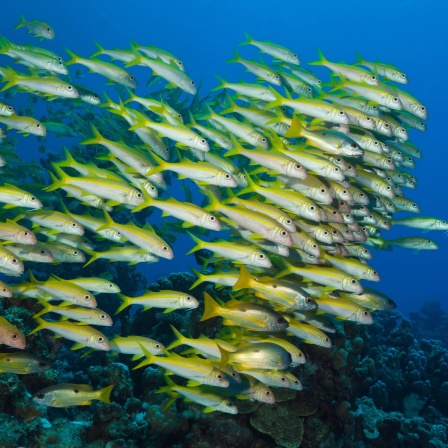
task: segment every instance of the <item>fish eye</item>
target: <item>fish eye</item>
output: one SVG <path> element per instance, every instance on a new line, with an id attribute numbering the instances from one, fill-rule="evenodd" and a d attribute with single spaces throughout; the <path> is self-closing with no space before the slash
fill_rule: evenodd
<path id="1" fill-rule="evenodd" d="M 403 133 L 407 132 L 406 131 L 404 128 L 400 128 L 400 132 Z"/>
<path id="2" fill-rule="evenodd" d="M 336 229 L 332 231 L 333 236 L 334 235 L 337 235 L 338 233 L 338 232 Z"/>
<path id="3" fill-rule="evenodd" d="M 275 79 L 279 79 L 279 76 L 277 75 L 276 74 Z"/>
<path id="4" fill-rule="evenodd" d="M 236 372 L 232 372 L 231 375 L 234 379 L 235 378 L 237 377 L 237 373 Z"/>
<path id="5" fill-rule="evenodd" d="M 210 221 L 214 221 L 217 219 L 212 215 L 210 215 L 209 218 Z"/>
<path id="6" fill-rule="evenodd" d="M 376 139 L 375 141 L 374 139 L 373 144 L 377 146 L 379 143 Z"/>
<path id="7" fill-rule="evenodd" d="M 77 227 L 77 223 L 74 222 L 70 225 L 74 228 Z"/>
<path id="8" fill-rule="evenodd" d="M 177 64 L 181 66 L 183 66 L 183 65 L 182 61 L 177 60 Z"/>
<path id="9" fill-rule="evenodd" d="M 117 236 L 121 236 L 121 233 L 117 231 L 116 232 Z"/>
<path id="10" fill-rule="evenodd" d="M 388 186 L 387 185 L 386 190 L 390 191 L 388 190 L 391 190 L 391 188 L 392 187 Z"/>
<path id="11" fill-rule="evenodd" d="M 100 317 L 100 319 L 106 319 L 106 315 L 104 314 L 102 314 L 98 317 Z"/>
<path id="12" fill-rule="evenodd" d="M 286 231 L 282 231 L 281 234 L 281 236 L 286 236 L 287 234 L 287 232 Z"/>
<path id="13" fill-rule="evenodd" d="M 320 192 L 323 193 L 327 192 L 326 191 L 324 188 L 321 188 Z"/>
<path id="14" fill-rule="evenodd" d="M 338 163 L 342 162 L 342 159 L 340 158 L 336 158 L 336 160 Z"/>
<path id="15" fill-rule="evenodd" d="M 310 206 L 310 210 L 313 211 L 315 210 L 315 207 L 314 206 Z"/>
<path id="16" fill-rule="evenodd" d="M 372 75 L 371 78 L 371 80 L 375 81 L 377 78 L 376 76 Z"/>
<path id="17" fill-rule="evenodd" d="M 393 97 L 393 102 L 398 102 L 399 101 L 398 97 Z"/>
<path id="18" fill-rule="evenodd" d="M 90 296 L 89 295 L 85 295 L 84 298 L 84 300 L 90 300 Z"/>
<path id="19" fill-rule="evenodd" d="M 93 96 L 94 99 L 99 99 L 99 98 L 95 93 Z"/>
<path id="20" fill-rule="evenodd" d="M 306 302 L 308 303 L 312 303 L 313 301 L 314 300 L 310 297 L 307 297 Z"/>
<path id="21" fill-rule="evenodd" d="M 194 81 L 191 81 L 191 85 L 194 85 L 195 84 Z"/>
<path id="22" fill-rule="evenodd" d="M 334 171 L 337 172 L 339 172 L 339 168 L 337 167 L 335 167 Z"/>
<path id="23" fill-rule="evenodd" d="M 74 88 L 70 85 L 68 85 L 67 88 L 68 90 L 72 90 Z"/>
<path id="24" fill-rule="evenodd" d="M 10 106 L 8 106 L 7 109 L 9 112 L 12 112 L 13 110 L 14 109 Z"/>
<path id="25" fill-rule="evenodd" d="M 371 121 L 371 117 L 369 116 L 367 116 L 366 119 L 366 121 Z"/>
<path id="26" fill-rule="evenodd" d="M 317 80 L 317 84 L 320 86 L 322 82 L 320 81 L 322 80 Z"/>
<path id="27" fill-rule="evenodd" d="M 16 333 L 12 334 L 11 338 L 14 340 L 17 340 L 18 338 L 18 334 L 14 334 Z"/>
<path id="28" fill-rule="evenodd" d="M 339 113 L 339 115 L 343 115 L 346 113 L 344 111 L 340 110 Z"/>
<path id="29" fill-rule="evenodd" d="M 2 288 L 2 292 L 6 292 L 9 290 L 6 288 Z"/>
<path id="30" fill-rule="evenodd" d="M 41 399 L 42 399 L 46 396 L 45 395 L 44 393 L 40 393 L 36 395 L 36 398 Z"/>
<path id="31" fill-rule="evenodd" d="M 231 178 L 230 174 L 226 174 L 224 177 L 226 178 L 224 179 L 230 179 Z"/>
<path id="32" fill-rule="evenodd" d="M 313 244 L 312 246 L 313 248 L 317 248 L 317 244 Z"/>
<path id="33" fill-rule="evenodd" d="M 264 143 L 267 141 L 266 138 L 262 138 L 261 141 Z"/>
<path id="34" fill-rule="evenodd" d="M 387 160 L 387 163 L 391 163 L 392 161 L 392 159 L 390 158 L 385 159 Z"/>
<path id="35" fill-rule="evenodd" d="M 353 143 L 349 146 L 354 149 L 358 148 L 358 145 L 355 143 Z"/>
<path id="36" fill-rule="evenodd" d="M 188 295 L 186 298 L 187 301 L 190 301 L 191 299 L 190 295 L 189 297 Z"/>
<path id="37" fill-rule="evenodd" d="M 36 197 L 32 196 L 30 198 L 31 201 L 36 201 Z"/>
<path id="38" fill-rule="evenodd" d="M 387 128 L 389 127 L 389 124 L 388 123 L 384 123 L 384 127 Z"/>
<path id="39" fill-rule="evenodd" d="M 77 255 L 80 253 L 76 250 L 74 250 L 73 253 L 73 255 Z"/>
<path id="40" fill-rule="evenodd" d="M 166 246 L 162 246 L 162 250 L 164 251 L 168 251 L 168 247 Z"/>
<path id="41" fill-rule="evenodd" d="M 15 258 L 14 258 L 10 261 L 12 261 L 12 263 L 15 263 L 13 264 L 18 263 L 18 260 Z"/>
<path id="42" fill-rule="evenodd" d="M 260 259 L 264 259 L 265 257 L 265 255 L 261 253 L 258 255 L 259 260 Z"/>
<path id="43" fill-rule="evenodd" d="M 40 250 L 40 254 L 43 255 L 46 253 L 45 250 Z"/>
<path id="44" fill-rule="evenodd" d="M 425 111 L 427 109 L 423 106 L 421 106 L 420 109 L 421 111 Z"/>
<path id="45" fill-rule="evenodd" d="M 303 167 L 299 164 L 296 164 L 295 167 L 298 171 L 300 169 Z"/>
<path id="46" fill-rule="evenodd" d="M 133 77 L 135 76 L 130 75 L 129 78 L 132 80 L 136 79 Z"/>
<path id="47" fill-rule="evenodd" d="M 293 57 L 296 58 L 298 57 L 297 54 L 293 54 Z"/>
<path id="48" fill-rule="evenodd" d="M 206 140 L 205 139 L 201 139 L 200 142 L 200 143 L 205 144 L 206 142 Z"/>
<path id="49" fill-rule="evenodd" d="M 327 337 L 323 340 L 325 340 L 325 342 L 329 342 L 329 338 Z"/>
<path id="50" fill-rule="evenodd" d="M 160 344 L 155 344 L 155 348 L 160 348 L 161 347 Z"/>
<path id="51" fill-rule="evenodd" d="M 400 77 L 403 78 L 407 77 L 406 76 L 404 73 L 400 73 Z"/>
<path id="52" fill-rule="evenodd" d="M 277 284 L 273 284 L 272 286 L 275 290 L 277 288 Z"/>
<path id="53" fill-rule="evenodd" d="M 354 279 L 352 279 L 351 282 L 352 284 L 356 284 L 358 282 Z"/>
<path id="54" fill-rule="evenodd" d="M 97 338 L 98 342 L 104 342 L 104 337 L 100 336 Z"/>
<path id="55" fill-rule="evenodd" d="M 49 28 L 46 29 L 47 32 L 51 32 L 51 29 Z"/>
<path id="56" fill-rule="evenodd" d="M 24 236 L 28 236 L 29 234 L 30 233 L 26 231 L 25 233 L 24 231 Z"/>
<path id="57" fill-rule="evenodd" d="M 347 190 L 343 190 L 342 192 L 343 194 L 347 194 L 348 193 Z"/>
<path id="58" fill-rule="evenodd" d="M 142 196 L 142 194 L 141 193 L 137 193 L 136 197 L 137 195 L 137 198 L 141 198 Z"/>
<path id="59" fill-rule="evenodd" d="M 223 377 L 223 375 L 219 374 L 217 376 L 218 379 L 222 379 Z"/>
<path id="60" fill-rule="evenodd" d="M 332 214 L 336 216 L 337 215 L 337 211 L 335 209 L 334 211 L 333 209 Z"/>
<path id="61" fill-rule="evenodd" d="M 309 92 L 313 92 L 312 91 L 311 87 L 307 87 L 307 91 Z"/>
<path id="62" fill-rule="evenodd" d="M 375 275 L 378 275 L 377 271 L 373 271 L 374 276 Z"/>
<path id="63" fill-rule="evenodd" d="M 431 240 L 429 240 L 425 241 L 429 244 L 431 243 Z"/>
<path id="64" fill-rule="evenodd" d="M 366 311 L 364 311 L 363 314 L 364 316 L 368 316 L 370 314 Z"/>
<path id="65" fill-rule="evenodd" d="M 268 390 L 264 392 L 266 393 L 265 394 L 269 396 L 270 396 L 271 392 Z"/>

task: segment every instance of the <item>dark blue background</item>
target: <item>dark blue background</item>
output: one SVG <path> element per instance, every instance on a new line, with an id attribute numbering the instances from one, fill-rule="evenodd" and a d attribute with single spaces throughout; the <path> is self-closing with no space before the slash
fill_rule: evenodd
<path id="1" fill-rule="evenodd" d="M 188 73 L 197 83 L 202 79 L 205 92 L 216 84 L 215 73 L 233 81 L 254 79 L 237 64 L 226 64 L 238 43 L 244 40 L 244 30 L 255 38 L 279 43 L 296 51 L 303 63 L 317 59 L 316 49 L 320 47 L 329 60 L 354 62 L 357 51 L 367 59 L 393 63 L 408 74 L 409 91 L 422 101 L 429 109 L 428 132 L 411 131 L 411 141 L 418 145 L 424 155 L 414 172 L 419 180 L 418 190 L 406 190 L 406 194 L 420 205 L 423 215 L 448 219 L 447 202 L 447 103 L 446 83 L 448 48 L 446 23 L 448 4 L 441 1 L 385 1 L 367 2 L 351 1 L 287 2 L 257 1 L 214 1 L 172 2 L 104 0 L 68 2 L 40 0 L 23 2 L 19 5 L 9 2 L 2 5 L 0 32 L 15 43 L 42 45 L 66 57 L 63 48 L 67 48 L 86 57 L 96 50 L 94 39 L 107 49 L 117 47 L 126 48 L 131 38 L 143 45 L 154 44 L 175 53 L 184 63 Z M 426 235 L 440 243 L 439 251 L 414 253 L 403 249 L 396 249 L 392 252 L 376 252 L 372 263 L 383 277 L 379 287 L 397 301 L 402 312 L 416 309 L 426 299 L 446 300 L 447 242 L 441 233 L 432 232 Z M 160 276 L 188 268 L 195 260 L 182 256 L 193 244 L 185 239 L 175 245 L 175 260 L 144 267 L 151 281 Z M 22 29 L 13 31 L 21 13 L 29 20 L 34 18 L 48 22 L 56 30 L 55 41 L 38 41 Z M 37 154 L 38 143 L 34 137 L 19 138 L 19 150 L 30 158 Z M 104 79 L 98 75 L 88 74 L 81 82 L 100 91 L 104 89 Z M 421 233 L 399 228 L 383 234 L 387 238 Z M 147 72 L 137 68 L 134 72 L 140 81 L 139 94 L 144 94 Z M 49 150 L 61 151 L 62 139 L 48 137 Z M 255 57 L 257 50 L 242 46 L 239 51 L 248 57 Z M 316 72 L 328 80 L 328 70 L 316 68 Z M 0 65 L 11 64 L 11 60 L 2 57 Z M 73 73 L 81 66 L 72 66 L 69 71 Z M 17 95 L 11 103 L 20 101 Z"/>

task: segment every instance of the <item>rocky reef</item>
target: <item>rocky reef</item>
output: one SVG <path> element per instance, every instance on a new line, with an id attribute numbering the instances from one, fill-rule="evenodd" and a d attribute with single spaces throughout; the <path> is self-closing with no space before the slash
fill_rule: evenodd
<path id="1" fill-rule="evenodd" d="M 51 368 L 38 374 L 28 375 L 0 374 L 0 448 L 68 447 L 72 448 L 159 447 L 216 448 L 244 447 L 259 448 L 392 447 L 415 448 L 422 447 L 441 448 L 447 446 L 448 410 L 448 352 L 445 334 L 442 330 L 447 317 L 437 302 L 427 302 L 419 312 L 412 313 L 409 321 L 396 311 L 375 312 L 374 324 L 368 327 L 335 321 L 336 332 L 331 336 L 333 344 L 331 349 L 301 344 L 308 362 L 291 370 L 303 382 L 304 390 L 300 392 L 275 388 L 276 404 L 272 405 L 238 400 L 239 415 L 204 413 L 201 406 L 179 400 L 169 408 L 164 407 L 169 396 L 155 392 L 166 383 L 160 369 L 152 367 L 135 370 L 129 356 L 110 353 L 95 353 L 85 358 L 70 350 L 58 339 L 45 332 L 29 337 L 33 352 L 53 363 Z M 120 324 L 122 334 L 138 333 L 168 343 L 172 338 L 169 323 L 195 336 L 202 332 L 213 336 L 218 321 L 197 324 L 202 311 L 198 309 L 186 314 L 175 313 L 165 314 L 154 311 L 122 313 Z M 97 389 L 113 383 L 112 405 L 96 401 L 90 406 L 61 409 L 47 408 L 34 404 L 29 395 L 56 382 L 87 383 Z M 20 308 L 13 300 L 2 299 L 2 314 L 26 334 L 33 328 L 33 303 L 20 302 Z M 177 273 L 149 285 L 149 289 L 171 288 L 187 292 L 194 278 L 190 273 Z M 148 287 L 136 273 L 132 285 L 136 290 Z"/>

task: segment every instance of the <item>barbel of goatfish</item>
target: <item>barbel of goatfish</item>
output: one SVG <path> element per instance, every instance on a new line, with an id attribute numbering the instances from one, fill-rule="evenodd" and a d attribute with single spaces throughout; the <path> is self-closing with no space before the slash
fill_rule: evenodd
<path id="1" fill-rule="evenodd" d="M 28 30 L 28 32 L 41 39 L 54 39 L 55 33 L 53 29 L 46 22 L 34 20 L 30 21 L 26 21 L 22 14 L 19 23 L 14 29 L 18 29 L 25 26 Z"/>
<path id="2" fill-rule="evenodd" d="M 110 316 L 105 312 L 96 308 L 87 308 L 74 306 L 72 305 L 68 306 L 52 305 L 46 301 L 41 299 L 38 299 L 39 304 L 44 308 L 32 317 L 36 318 L 48 313 L 55 313 L 64 316 L 62 320 L 71 319 L 79 322 L 77 324 L 103 326 L 110 326 L 114 324 Z"/>
<path id="3" fill-rule="evenodd" d="M 340 74 L 347 79 L 357 82 L 362 82 L 373 85 L 379 85 L 379 81 L 377 76 L 372 73 L 368 71 L 352 65 L 340 63 L 336 63 L 328 61 L 325 57 L 320 49 L 318 49 L 319 59 L 318 61 L 310 62 L 310 65 L 324 66 L 328 68 L 336 74 Z"/>
<path id="4" fill-rule="evenodd" d="M 197 358 L 185 358 L 178 355 L 166 352 L 166 357 L 160 357 L 152 354 L 141 344 L 141 348 L 147 358 L 136 366 L 133 370 L 152 364 L 155 364 L 175 374 L 190 380 L 190 384 L 198 385 L 201 384 L 211 385 L 225 388 L 229 386 L 229 382 L 224 373 L 214 367 L 210 361 Z"/>
<path id="5" fill-rule="evenodd" d="M 319 312 L 323 312 L 335 316 L 339 319 L 352 321 L 361 324 L 372 324 L 373 320 L 371 314 L 363 308 L 350 300 L 339 298 L 334 298 L 327 296 L 322 296 L 316 300 L 319 306 Z"/>
<path id="6" fill-rule="evenodd" d="M 177 87 L 187 93 L 194 95 L 197 93 L 195 83 L 186 73 L 181 70 L 174 64 L 164 62 L 161 58 L 153 59 L 149 59 L 141 55 L 136 53 L 135 58 L 128 63 L 125 67 L 130 67 L 136 65 L 146 66 L 152 70 L 153 76 L 157 76 L 165 79 L 168 83 L 167 88 L 173 88 Z"/>
<path id="7" fill-rule="evenodd" d="M 4 344 L 14 348 L 23 349 L 26 347 L 26 342 L 25 335 L 7 320 L 4 317 L 0 316 L 0 344 Z"/>
<path id="8" fill-rule="evenodd" d="M 144 310 L 147 310 L 153 308 L 164 308 L 166 313 L 179 309 L 193 309 L 198 307 L 199 303 L 196 298 L 189 294 L 177 291 L 167 290 L 163 290 L 155 292 L 149 291 L 138 297 L 129 297 L 119 293 L 118 296 L 123 303 L 117 308 L 115 315 L 119 313 L 128 307 L 134 305 L 142 305 Z"/>
<path id="9" fill-rule="evenodd" d="M 42 292 L 41 297 L 48 300 L 60 300 L 70 302 L 84 307 L 95 308 L 97 304 L 95 297 L 87 290 L 75 284 L 68 281 L 53 277 L 41 282 L 36 280 L 31 271 L 29 272 L 30 280 L 30 284 L 27 289 L 36 288 Z"/>
<path id="10" fill-rule="evenodd" d="M 78 187 L 88 192 L 109 200 L 106 204 L 111 205 L 127 204 L 136 206 L 143 202 L 144 199 L 142 193 L 134 188 L 129 186 L 126 182 L 109 179 L 94 177 L 73 177 L 68 175 L 61 169 L 57 165 L 52 165 L 59 177 L 59 180 L 57 180 L 43 190 L 46 191 L 53 191 L 67 185 Z"/>
<path id="11" fill-rule="evenodd" d="M 86 347 L 90 347 L 98 350 L 109 351 L 110 349 L 109 343 L 106 337 L 99 331 L 87 325 L 77 325 L 76 323 L 63 321 L 55 322 L 49 322 L 37 317 L 35 319 L 38 325 L 38 326 L 28 334 L 31 335 L 45 329 L 49 330 L 67 339 L 76 342 L 71 348 L 71 350 L 77 350 Z"/>
<path id="12" fill-rule="evenodd" d="M 25 244 L 32 245 L 36 243 L 37 239 L 34 233 L 25 227 L 24 227 L 7 218 L 5 222 L 0 222 L 0 239 L 3 240 L 9 241 L 13 243 Z"/>
<path id="13" fill-rule="evenodd" d="M 206 337 L 202 335 L 198 338 L 189 338 L 185 336 L 177 330 L 174 326 L 170 325 L 176 339 L 167 347 L 167 350 L 172 350 L 172 349 L 181 345 L 186 345 L 191 347 L 197 350 L 201 354 L 206 357 L 219 358 L 221 357 L 221 353 L 219 347 L 223 348 L 228 352 L 233 352 L 237 350 L 233 345 L 223 340 L 219 339 L 211 339 Z"/>
<path id="14" fill-rule="evenodd" d="M 186 387 L 177 385 L 168 378 L 170 377 L 165 377 L 167 382 L 167 386 L 162 387 L 155 392 L 158 393 L 167 393 L 171 398 L 164 407 L 166 409 L 181 395 L 185 397 L 186 401 L 198 403 L 199 404 L 205 406 L 202 412 L 207 413 L 215 411 L 218 411 L 230 414 L 237 414 L 238 412 L 236 405 L 231 402 L 226 398 L 207 390 L 203 389 L 200 387 Z"/>
<path id="15" fill-rule="evenodd" d="M 250 274 L 246 267 L 243 264 L 240 268 L 240 275 L 237 282 L 232 286 L 232 290 L 236 290 L 250 288 L 255 290 L 255 296 L 268 300 L 288 308 L 308 310 L 317 308 L 317 304 L 312 297 L 294 283 L 286 280 L 275 279 L 265 276 L 257 279 Z"/>
<path id="16" fill-rule="evenodd" d="M 72 59 L 66 62 L 66 65 L 79 64 L 83 65 L 89 69 L 92 73 L 96 73 L 106 77 L 109 80 L 133 89 L 137 89 L 137 82 L 134 76 L 110 62 L 105 62 L 96 58 L 89 59 L 83 58 L 66 49 L 66 51 Z"/>
<path id="17" fill-rule="evenodd" d="M 217 316 L 223 317 L 223 325 L 239 326 L 257 331 L 280 331 L 286 329 L 288 325 L 287 321 L 279 314 L 267 308 L 251 303 L 247 303 L 234 300 L 227 302 L 224 306 L 220 306 L 209 294 L 204 293 L 204 301 L 205 309 L 200 321 L 204 321 Z"/>
<path id="18" fill-rule="evenodd" d="M 187 232 L 196 244 L 187 254 L 195 252 L 202 249 L 207 249 L 222 257 L 232 260 L 237 263 L 247 264 L 262 267 L 270 268 L 272 264 L 268 256 L 258 249 L 248 245 L 238 244 L 231 242 L 224 241 L 210 242 L 203 241 L 188 232 Z"/>
<path id="19" fill-rule="evenodd" d="M 288 49 L 279 45 L 265 41 L 258 41 L 250 37 L 248 33 L 244 33 L 246 34 L 246 40 L 239 45 L 251 45 L 255 46 L 265 53 L 271 56 L 276 59 L 292 64 L 296 65 L 300 65 L 299 59 L 297 55 Z"/>
<path id="20" fill-rule="evenodd" d="M 98 400 L 111 405 L 110 396 L 113 389 L 114 385 L 111 385 L 99 390 L 94 390 L 92 386 L 84 384 L 61 383 L 41 390 L 32 396 L 32 399 L 38 404 L 49 407 L 63 408 L 73 406 L 87 406 L 91 404 L 93 400 Z"/>
<path id="21" fill-rule="evenodd" d="M 33 374 L 42 372 L 50 368 L 50 363 L 45 360 L 44 359 L 28 353 L 23 353 L 18 352 L 14 353 L 0 353 L 0 373 L 11 373 L 20 375 L 25 374 Z"/>

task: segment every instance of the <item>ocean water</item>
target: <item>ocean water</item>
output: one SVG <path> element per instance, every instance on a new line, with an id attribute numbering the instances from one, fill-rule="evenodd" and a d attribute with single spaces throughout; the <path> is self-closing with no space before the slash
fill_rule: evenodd
<path id="1" fill-rule="evenodd" d="M 277 42 L 295 51 L 304 63 L 316 60 L 319 47 L 330 61 L 355 62 L 357 52 L 367 59 L 392 63 L 403 70 L 409 77 L 409 91 L 426 105 L 429 115 L 426 132 L 411 131 L 411 139 L 422 151 L 423 155 L 414 172 L 419 182 L 417 190 L 408 192 L 408 196 L 420 205 L 423 215 L 448 218 L 446 172 L 448 161 L 445 132 L 445 106 L 448 102 L 448 96 L 443 86 L 443 79 L 448 67 L 444 18 L 448 12 L 448 7 L 444 2 L 382 1 L 364 5 L 354 1 L 332 2 L 287 2 L 280 7 L 269 2 L 257 1 L 228 1 L 223 4 L 209 1 L 183 2 L 157 2 L 81 1 L 67 10 L 56 2 L 43 0 L 37 3 L 31 2 L 4 5 L 4 13 L 0 27 L 1 33 L 19 43 L 30 43 L 30 37 L 25 30 L 12 31 L 21 12 L 25 18 L 42 18 L 56 29 L 56 40 L 43 42 L 47 48 L 63 55 L 65 47 L 85 57 L 96 51 L 95 40 L 105 49 L 127 47 L 131 38 L 143 45 L 153 44 L 168 50 L 183 60 L 189 75 L 198 85 L 201 81 L 204 94 L 217 85 L 216 74 L 230 81 L 254 79 L 238 64 L 226 64 L 236 48 L 248 59 L 257 57 L 257 49 L 238 46 L 247 32 L 256 39 Z M 381 275 L 381 289 L 395 300 L 404 314 L 419 308 L 424 301 L 436 299 L 446 302 L 445 272 L 448 244 L 442 234 L 426 234 L 440 245 L 440 250 L 416 253 L 396 247 L 392 253 L 382 251 L 376 252 L 372 264 Z M 178 255 L 173 261 L 153 264 L 147 274 L 154 278 L 190 266 L 191 260 Z M 19 149 L 31 158 L 37 155 L 35 138 L 20 140 Z M 89 75 L 80 80 L 92 89 L 104 90 L 104 79 L 98 75 Z M 419 231 L 398 227 L 384 233 L 385 238 L 420 235 Z M 147 71 L 138 67 L 133 71 L 142 78 L 136 94 L 144 94 Z M 59 152 L 63 139 L 46 138 L 52 151 Z M 322 67 L 308 67 L 328 81 L 330 71 Z M 181 254 L 191 247 L 189 240 L 180 239 L 177 253 Z M 76 70 L 81 66 L 72 66 L 71 70 Z"/>
<path id="2" fill-rule="evenodd" d="M 258 49 L 248 46 L 238 46 L 245 38 L 245 31 L 256 39 L 275 42 L 293 50 L 299 55 L 303 67 L 309 68 L 324 81 L 329 81 L 329 69 L 307 66 L 307 62 L 317 60 L 317 49 L 321 49 L 330 61 L 356 62 L 356 52 L 366 59 L 392 63 L 407 74 L 410 83 L 402 88 L 408 90 L 426 106 L 429 115 L 426 132 L 410 130 L 410 140 L 424 153 L 412 172 L 418 179 L 417 190 L 406 190 L 406 195 L 421 207 L 421 215 L 448 219 L 446 108 L 448 97 L 445 85 L 445 75 L 448 71 L 446 24 L 448 4 L 435 0 L 426 2 L 410 1 L 363 3 L 356 1 L 285 2 L 281 4 L 264 1 L 227 1 L 165 2 L 82 0 L 72 4 L 45 0 L 3 4 L 0 33 L 16 44 L 41 45 L 68 59 L 64 48 L 86 58 L 96 51 L 95 40 L 105 49 L 129 47 L 131 39 L 142 45 L 154 45 L 172 52 L 183 61 L 189 76 L 201 87 L 200 93 L 204 96 L 218 84 L 217 75 L 229 81 L 254 81 L 254 76 L 245 72 L 242 66 L 225 62 L 234 57 L 234 48 L 247 59 L 259 58 Z M 415 252 L 395 247 L 393 251 L 372 251 L 374 256 L 369 264 L 379 272 L 382 281 L 374 287 L 390 296 L 397 304 L 397 310 L 405 316 L 420 309 L 426 300 L 439 300 L 443 309 L 447 310 L 446 273 L 448 245 L 443 232 L 423 233 L 419 230 L 396 226 L 390 231 L 383 231 L 382 236 L 387 239 L 403 236 L 426 236 L 437 242 L 439 250 Z M 184 255 L 194 244 L 185 233 L 173 246 L 175 256 L 173 260 L 163 260 L 151 265 L 139 264 L 138 268 L 151 283 L 171 274 L 199 267 L 193 255 Z M 17 151 L 26 161 L 38 160 L 44 155 L 38 149 L 44 144 L 46 153 L 60 154 L 63 145 L 72 146 L 78 139 L 57 137 L 49 134 L 43 143 L 33 136 L 25 138 L 19 135 Z M 116 102 L 118 94 L 114 86 L 106 86 L 104 77 L 89 73 L 85 67 L 74 65 L 68 68 L 75 82 L 99 92 L 107 92 Z M 14 30 L 21 13 L 27 20 L 36 19 L 50 23 L 57 34 L 54 40 L 39 41 L 22 29 Z M 131 71 L 140 83 L 135 93 L 144 97 L 149 90 L 145 86 L 149 72 L 147 68 L 133 67 Z M 8 101 L 17 108 L 30 106 L 28 94 L 18 94 Z M 393 403 L 394 393 L 401 400 L 420 389 L 410 386 L 405 392 L 389 392 L 389 403 Z M 36 119 L 48 113 L 42 101 L 34 109 Z M 176 445 L 159 445 L 146 441 L 136 445 L 115 445 L 151 447 Z M 0 55 L 0 66 L 12 65 L 11 59 Z M 160 211 L 155 211 L 149 222 L 160 223 Z M 376 397 L 367 387 L 359 387 L 366 396 Z M 418 378 L 423 382 L 432 378 L 429 366 L 425 377 Z M 396 409 L 390 404 L 381 408 L 388 412 Z M 373 340 L 379 336 L 377 328 L 370 333 Z M 448 384 L 448 378 L 443 377 L 436 385 Z M 359 336 L 367 337 L 369 330 L 364 327 Z M 370 447 L 367 437 L 359 447 Z M 73 76 L 79 68 L 82 76 L 78 80 Z M 408 447 L 431 446 L 421 442 Z M 73 420 L 79 417 L 73 410 L 69 417 Z M 306 445 L 310 447 L 339 446 L 335 445 Z M 438 389 L 434 386 L 432 392 L 433 401 Z M 58 415 L 49 413 L 50 421 Z M 440 435 L 441 446 L 447 446 Z M 428 419 L 431 425 L 436 425 L 435 420 Z M 38 441 L 35 446 L 47 446 Z M 409 355 L 409 362 L 417 362 Z M 213 423 L 206 423 L 215 431 Z M 285 446 L 276 439 L 277 446 Z"/>

